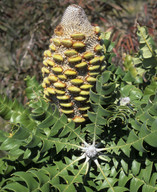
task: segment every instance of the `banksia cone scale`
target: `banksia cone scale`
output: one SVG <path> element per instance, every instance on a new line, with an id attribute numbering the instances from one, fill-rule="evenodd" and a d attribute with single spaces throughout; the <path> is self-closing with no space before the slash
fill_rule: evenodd
<path id="1" fill-rule="evenodd" d="M 64 113 L 68 116 L 69 120 L 73 120 L 74 122 L 81 123 L 85 121 L 87 117 L 87 110 L 90 109 L 89 100 L 89 89 L 95 85 L 97 75 L 101 72 L 104 61 L 103 47 L 101 44 L 100 31 L 99 27 L 95 27 L 90 24 L 85 13 L 83 9 L 77 5 L 70 5 L 65 11 L 61 21 L 59 25 L 54 29 L 54 34 L 50 40 L 50 44 L 49 49 L 44 52 L 44 58 L 42 72 L 44 78 L 42 85 L 44 89 L 44 94 L 47 99 L 51 101 L 57 105 L 61 113 Z"/>

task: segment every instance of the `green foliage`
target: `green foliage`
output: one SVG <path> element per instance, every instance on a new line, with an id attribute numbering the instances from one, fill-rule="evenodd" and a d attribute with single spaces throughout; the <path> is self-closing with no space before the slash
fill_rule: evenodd
<path id="1" fill-rule="evenodd" d="M 105 192 L 123 192 L 127 191 L 134 192 L 153 192 L 157 191 L 157 144 L 156 140 L 157 136 L 157 97 L 156 92 L 157 88 L 156 67 L 156 50 L 145 28 L 139 27 L 138 35 L 140 44 L 140 49 L 136 56 L 129 59 L 131 68 L 135 68 L 137 74 L 133 74 L 129 66 L 125 72 L 119 67 L 112 65 L 112 57 L 114 56 L 111 52 L 113 45 L 108 39 L 104 39 L 104 43 L 106 48 L 106 69 L 102 74 L 98 76 L 95 88 L 90 90 L 90 101 L 92 109 L 88 111 L 89 121 L 83 125 L 77 125 L 73 121 L 69 122 L 67 118 L 63 113 L 61 116 L 56 106 L 46 101 L 42 95 L 42 89 L 35 78 L 26 77 L 26 94 L 28 101 L 24 107 L 16 101 L 11 101 L 5 96 L 0 95 L 0 115 L 12 125 L 11 133 L 0 132 L 0 150 L 7 151 L 7 155 L 0 159 L 0 191 L 5 192 L 15 191 L 16 192 L 35 192 L 39 191 L 44 192 L 56 191 L 65 192 L 75 191 L 88 192 L 96 191 Z"/>

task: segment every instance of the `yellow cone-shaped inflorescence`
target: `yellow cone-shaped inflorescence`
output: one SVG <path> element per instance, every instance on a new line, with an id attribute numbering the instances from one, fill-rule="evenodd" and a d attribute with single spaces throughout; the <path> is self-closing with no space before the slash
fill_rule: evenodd
<path id="1" fill-rule="evenodd" d="M 42 71 L 43 77 L 43 81 L 42 85 L 44 89 L 44 94 L 47 99 L 58 105 L 60 112 L 66 114 L 68 117 L 69 121 L 72 120 L 77 123 L 81 123 L 85 122 L 88 117 L 87 112 L 90 108 L 89 99 L 90 88 L 94 86 L 96 82 L 96 77 L 101 73 L 102 67 L 104 70 L 104 59 L 103 46 L 101 45 L 100 30 L 98 26 L 95 27 L 90 24 L 85 13 L 83 9 L 77 5 L 70 5 L 65 11 L 61 21 L 59 25 L 55 28 L 54 33 L 50 41 L 49 49 L 44 52 L 44 58 Z"/>

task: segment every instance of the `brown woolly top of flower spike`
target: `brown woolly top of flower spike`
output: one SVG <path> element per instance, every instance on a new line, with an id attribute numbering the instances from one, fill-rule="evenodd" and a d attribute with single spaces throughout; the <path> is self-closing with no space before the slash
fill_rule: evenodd
<path id="1" fill-rule="evenodd" d="M 92 26 L 88 20 L 88 19 L 83 9 L 79 6 L 75 4 L 68 6 L 64 13 L 61 21 L 59 26 L 60 26 L 65 33 L 68 33 L 70 30 L 70 34 L 73 31 L 77 31 L 81 32 L 85 34 L 87 33 L 88 35 L 92 30 Z"/>

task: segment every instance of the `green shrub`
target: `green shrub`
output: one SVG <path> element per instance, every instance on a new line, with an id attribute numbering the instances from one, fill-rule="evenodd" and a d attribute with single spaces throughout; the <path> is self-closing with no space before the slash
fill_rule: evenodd
<path id="1" fill-rule="evenodd" d="M 73 121 L 68 122 L 66 115 L 60 115 L 56 106 L 49 103 L 43 98 L 42 89 L 34 77 L 27 77 L 26 82 L 27 86 L 26 90 L 26 94 L 28 101 L 25 106 L 19 104 L 16 100 L 12 101 L 2 95 L 0 97 L 0 114 L 2 118 L 9 121 L 12 126 L 12 130 L 9 134 L 1 130 L 0 137 L 0 150 L 7 151 L 7 155 L 0 159 L 0 191 L 4 192 L 9 191 L 22 192 L 46 192 L 55 191 L 68 192 L 73 191 L 90 192 L 95 191 L 120 192 L 127 191 L 134 192 L 138 191 L 147 192 L 153 192 L 157 191 L 157 134 L 157 79 L 156 75 L 157 65 L 157 50 L 145 27 L 138 27 L 138 34 L 139 39 L 140 50 L 134 57 L 126 56 L 124 60 L 124 71 L 119 67 L 114 66 L 112 59 L 114 55 L 111 51 L 114 45 L 105 37 L 104 42 L 106 48 L 105 56 L 107 65 L 105 71 L 101 75 L 97 77 L 96 88 L 90 90 L 90 102 L 92 110 L 88 111 L 89 121 L 82 125 L 75 124 Z"/>

